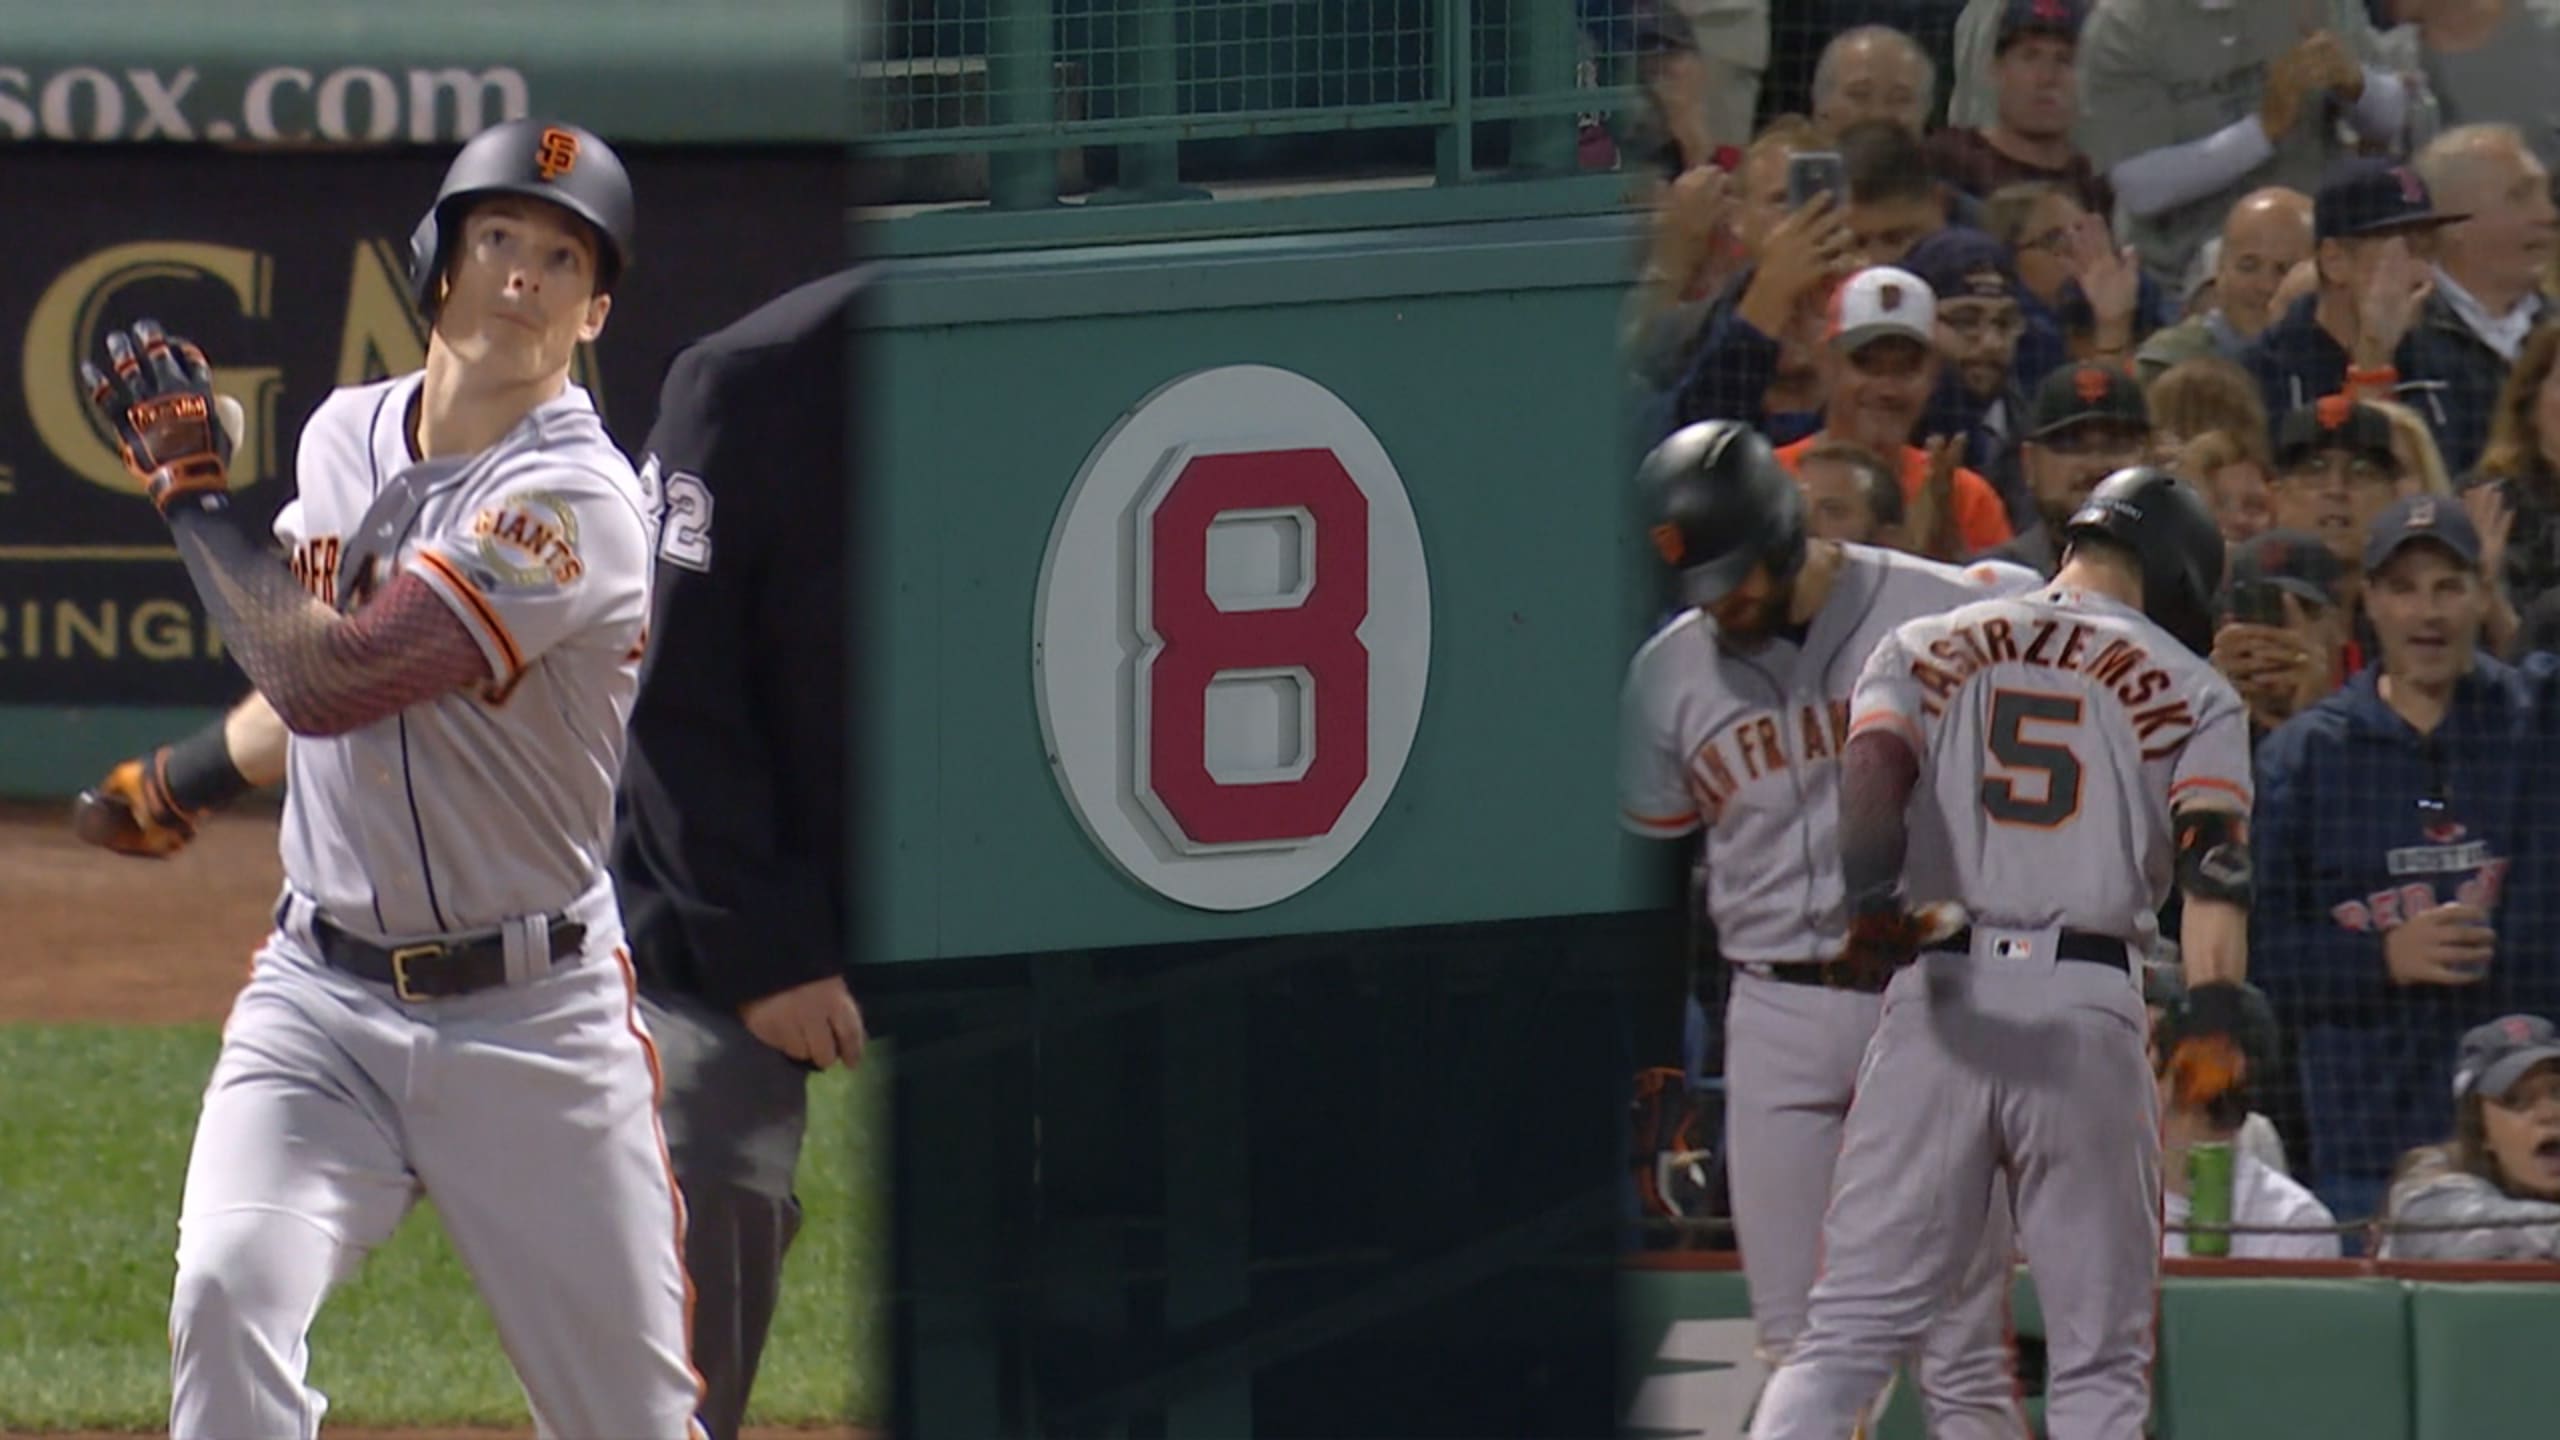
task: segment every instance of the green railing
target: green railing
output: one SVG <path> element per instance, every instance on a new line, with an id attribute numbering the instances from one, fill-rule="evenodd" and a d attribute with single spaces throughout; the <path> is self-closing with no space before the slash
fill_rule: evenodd
<path id="1" fill-rule="evenodd" d="M 1434 179 L 1459 184 L 1491 169 L 1510 175 L 1568 175 L 1578 168 L 1577 116 L 1622 112 L 1635 95 L 1629 27 L 1590 24 L 1574 0 L 881 0 L 856 62 L 858 124 L 867 155 L 881 157 L 984 156 L 986 196 L 998 210 L 1045 207 L 1059 198 L 1061 157 L 1098 146 L 1117 150 L 1113 199 L 1162 199 L 1184 194 L 1180 146 L 1186 142 L 1346 131 L 1429 130 L 1436 136 Z M 1476 141 L 1487 123 L 1506 128 L 1499 166 L 1480 167 Z"/>

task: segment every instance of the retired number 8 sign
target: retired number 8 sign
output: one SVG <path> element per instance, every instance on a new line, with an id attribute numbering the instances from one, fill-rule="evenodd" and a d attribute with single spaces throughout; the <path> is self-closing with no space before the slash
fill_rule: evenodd
<path id="1" fill-rule="evenodd" d="M 1269 366 L 1234 366 L 1196 373 L 1163 387 L 1126 414 L 1091 454 L 1059 512 L 1041 577 L 1034 643 L 1035 687 L 1052 768 L 1083 829 L 1126 875 L 1159 894 L 1202 909 L 1237 910 L 1272 904 L 1312 885 L 1345 857 L 1372 825 L 1402 772 L 1417 728 L 1429 667 L 1429 588 L 1421 539 L 1410 501 L 1384 448 L 1350 408 L 1313 380 Z"/>

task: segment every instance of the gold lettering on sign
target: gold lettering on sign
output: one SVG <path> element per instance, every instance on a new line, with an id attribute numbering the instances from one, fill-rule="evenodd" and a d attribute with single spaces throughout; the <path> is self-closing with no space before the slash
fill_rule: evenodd
<path id="1" fill-rule="evenodd" d="M 134 660 L 159 663 L 221 658 L 224 649 L 217 629 L 183 604 L 166 598 L 139 601 L 24 598 L 14 605 L 0 605 L 0 661 Z"/>
<path id="2" fill-rule="evenodd" d="M 358 244 L 353 255 L 335 381 L 340 386 L 360 385 L 414 371 L 425 364 L 426 336 L 408 290 L 405 250 L 396 255 L 390 241 L 375 239 Z"/>
<path id="3" fill-rule="evenodd" d="M 260 251 L 211 244 L 153 241 L 119 245 L 91 254 L 55 277 L 31 311 L 21 353 L 21 381 L 27 408 L 39 437 L 59 463 L 93 484 L 121 493 L 139 494 L 139 483 L 124 468 L 108 426 L 91 407 L 77 376 L 80 361 L 100 358 L 106 329 L 141 317 L 124 315 L 116 297 L 129 286 L 148 280 L 207 280 L 228 289 L 242 317 L 263 320 L 271 314 L 272 264 Z M 232 464 L 233 488 L 243 489 L 276 473 L 273 415 L 283 379 L 278 367 L 235 364 L 214 368 L 216 389 L 240 398 L 253 417 L 246 449 Z"/>

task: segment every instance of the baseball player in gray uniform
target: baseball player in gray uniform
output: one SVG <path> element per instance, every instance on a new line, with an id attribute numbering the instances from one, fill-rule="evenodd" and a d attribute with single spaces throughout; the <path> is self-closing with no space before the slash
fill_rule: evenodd
<path id="1" fill-rule="evenodd" d="M 2182 888 L 2181 953 L 2196 1004 L 2235 1008 L 2245 961 L 2249 763 L 2246 709 L 2205 658 L 2224 548 L 2207 502 L 2166 471 L 2140 467 L 2111 475 L 2068 522 L 2065 561 L 2051 586 L 1904 623 L 1866 661 L 1840 766 L 1841 862 L 1852 917 L 1845 966 L 1892 976 L 1851 1109 L 1823 1233 L 1826 1261 L 1804 1335 L 1767 1387 L 1752 1440 L 1842 1440 L 1979 1251 L 1984 1200 L 2005 1176 L 2048 1327 L 2047 1433 L 2055 1440 L 2138 1440 L 2148 1422 L 2160 1227 L 2158 1101 L 2146 1052 L 2147 1015 L 2137 979 L 2173 879 Z"/>
<path id="2" fill-rule="evenodd" d="M 568 370 L 576 347 L 601 333 L 631 245 L 633 201 L 621 161 L 593 134 L 568 126 L 514 122 L 483 133 L 462 150 L 412 244 L 415 297 L 433 326 L 423 371 L 331 393 L 301 431 L 294 496 L 273 525 L 293 559 L 281 560 L 235 520 L 209 368 L 200 352 L 147 320 L 106 340 L 111 369 L 83 366 L 93 399 L 170 528 L 192 580 L 257 693 L 226 722 L 132 766 L 132 783 L 82 800 L 84 828 L 168 829 L 260 778 L 287 775 L 277 922 L 231 1012 L 198 1123 L 183 1199 L 171 1320 L 173 1435 L 181 1440 L 315 1435 L 326 1401 L 306 1383 L 308 1329 L 329 1291 L 428 1194 L 489 1307 L 543 1436 L 699 1437 L 700 1383 L 689 1366 L 682 1210 L 657 1122 L 657 1062 L 640 1021 L 605 849 L 648 616 L 653 538 L 640 482 Z"/>
<path id="3" fill-rule="evenodd" d="M 1868 651 L 1898 624 L 1982 597 L 1987 584 L 1947 565 L 1859 545 L 1807 539 L 1801 491 L 1759 434 L 1733 421 L 1690 425 L 1657 446 L 1640 468 L 1656 549 L 1676 574 L 1685 610 L 1635 655 L 1625 683 L 1621 794 L 1624 824 L 1640 835 L 1672 840 L 1703 831 L 1703 900 L 1733 974 L 1726 1020 L 1727 1166 L 1735 1221 L 1763 1357 L 1774 1363 L 1797 1341 L 1820 1262 L 1820 1218 L 1862 1056 L 1879 1015 L 1882 989 L 1822 960 L 1839 953 L 1847 932 L 1835 838 L 1837 759 L 1847 734 L 1851 688 Z M 1985 1194 L 1970 1227 L 1969 1268 L 1943 1322 L 1917 1345 L 1916 1378 L 1937 1440 L 2017 1440 L 2026 1433 L 2010 1363 L 2006 1306 L 2011 1254 L 2004 1212 Z"/>

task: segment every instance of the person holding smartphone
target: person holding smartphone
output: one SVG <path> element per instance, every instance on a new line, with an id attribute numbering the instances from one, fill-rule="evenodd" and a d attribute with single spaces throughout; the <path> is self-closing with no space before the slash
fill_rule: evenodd
<path id="1" fill-rule="evenodd" d="M 2460 503 L 2424 494 L 2395 501 L 2373 523 L 2363 557 L 2365 610 L 2378 637 L 2380 661 L 2276 730 L 2258 749 L 2254 848 L 2259 860 L 2251 942 L 2253 976 L 2297 1035 L 2314 1191 L 2343 1219 L 2364 1218 L 2377 1209 L 2399 1155 L 2451 1132 L 2450 1057 L 2462 1032 L 2498 1014 L 2518 994 L 2517 980 L 2552 974 L 2549 901 L 2533 873 L 2549 864 L 2530 779 L 2554 738 L 2553 682 L 2560 658 L 2540 654 L 2513 668 L 2482 651 L 2481 636 L 2491 602 L 2478 531 Z"/>
<path id="2" fill-rule="evenodd" d="M 2273 529 L 2232 548 L 2212 654 L 2213 663 L 2232 683 L 2249 709 L 2253 744 L 2335 690 L 2344 675 L 2348 612 L 2342 597 L 2343 566 L 2318 537 L 2299 530 Z"/>

